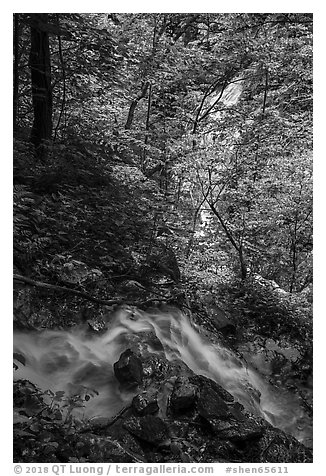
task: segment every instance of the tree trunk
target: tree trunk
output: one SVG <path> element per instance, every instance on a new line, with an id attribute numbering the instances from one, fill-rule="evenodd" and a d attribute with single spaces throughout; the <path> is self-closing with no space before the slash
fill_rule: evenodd
<path id="1" fill-rule="evenodd" d="M 145 131 L 144 146 L 142 154 L 142 159 L 141 168 L 144 173 L 145 171 L 146 151 L 146 147 L 148 143 L 149 131 L 150 112 L 151 110 L 152 91 L 152 87 L 150 83 L 148 89 L 148 100 L 147 111 L 145 127 Z"/>
<path id="2" fill-rule="evenodd" d="M 38 13 L 36 14 L 31 14 L 31 42 L 30 61 L 32 88 L 32 97 L 34 116 L 33 124 L 31 134 L 31 142 L 34 144 L 37 156 L 41 158 L 45 157 L 45 150 L 44 146 L 46 141 L 50 141 L 52 134 L 52 100 L 51 77 L 50 51 L 49 46 L 49 35 L 47 30 L 48 14 L 44 13 Z"/>
<path id="3" fill-rule="evenodd" d="M 241 271 L 241 279 L 244 280 L 247 278 L 248 273 L 246 264 L 243 252 L 242 246 L 241 245 L 238 252 L 239 254 L 240 265 Z"/>
<path id="4" fill-rule="evenodd" d="M 125 125 L 125 129 L 127 130 L 131 129 L 135 111 L 138 104 L 141 99 L 145 98 L 148 89 L 151 83 L 147 82 L 143 84 L 141 91 L 137 97 L 133 100 L 130 106 L 130 107 L 127 120 Z"/>
<path id="5" fill-rule="evenodd" d="M 19 34 L 20 36 L 19 27 L 19 14 L 15 12 L 14 17 L 14 75 L 13 98 L 13 127 L 15 131 L 17 125 L 18 111 L 19 89 Z"/>
<path id="6" fill-rule="evenodd" d="M 292 268 L 292 274 L 290 284 L 290 290 L 289 288 L 290 293 L 293 293 L 295 288 L 297 271 L 297 242 L 298 224 L 298 220 L 299 212 L 297 208 L 295 215 L 295 219 L 293 232 L 291 241 L 290 252 Z"/>
<path id="7" fill-rule="evenodd" d="M 242 244 L 236 242 L 236 238 L 233 235 L 227 224 L 223 219 L 218 210 L 214 204 L 207 201 L 207 202 L 215 216 L 217 217 L 224 231 L 230 242 L 238 254 L 241 272 L 241 276 L 242 280 L 245 280 L 248 274 L 247 269 L 246 261 L 244 253 Z"/>
<path id="8" fill-rule="evenodd" d="M 66 100 L 66 70 L 63 55 L 62 47 L 62 43 L 60 31 L 60 18 L 59 14 L 56 14 L 57 23 L 58 31 L 58 40 L 59 54 L 60 62 L 62 70 L 62 87 L 63 85 L 62 94 L 62 99 L 59 117 L 56 126 L 54 130 L 54 137 L 53 142 L 55 143 L 60 124 L 63 115 L 65 110 Z"/>

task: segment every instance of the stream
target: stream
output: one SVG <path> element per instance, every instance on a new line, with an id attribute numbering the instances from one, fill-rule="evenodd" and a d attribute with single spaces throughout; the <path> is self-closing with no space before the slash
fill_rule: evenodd
<path id="1" fill-rule="evenodd" d="M 79 411 L 86 417 L 113 416 L 125 406 L 137 392 L 121 391 L 113 371 L 113 365 L 126 348 L 126 337 L 143 332 L 154 332 L 162 345 L 161 349 L 148 344 L 150 352 L 163 353 L 168 360 L 181 360 L 194 372 L 205 376 L 215 381 L 226 389 L 250 412 L 265 419 L 273 425 L 292 435 L 307 446 L 311 446 L 312 436 L 312 419 L 306 414 L 299 396 L 287 390 L 274 387 L 261 375 L 231 350 L 212 340 L 202 328 L 192 323 L 186 315 L 178 311 L 148 313 L 140 311 L 133 312 L 127 308 L 122 308 L 114 313 L 109 321 L 107 330 L 101 333 L 92 333 L 83 326 L 67 330 L 51 330 L 24 332 L 14 330 L 14 351 L 18 368 L 14 373 L 14 380 L 26 379 L 38 386 L 41 390 L 64 391 L 66 395 L 94 393 L 94 397 L 88 400 L 85 407 Z"/>

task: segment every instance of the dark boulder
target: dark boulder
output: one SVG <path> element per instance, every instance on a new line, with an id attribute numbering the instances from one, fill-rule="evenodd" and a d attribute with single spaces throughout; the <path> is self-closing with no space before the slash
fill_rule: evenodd
<path id="1" fill-rule="evenodd" d="M 170 366 L 168 360 L 159 356 L 155 354 L 151 354 L 143 360 L 143 370 L 145 379 L 148 379 L 149 383 L 154 382 L 152 381 L 158 382 L 162 382 L 166 377 L 168 373 Z"/>
<path id="2" fill-rule="evenodd" d="M 236 332 L 236 326 L 231 317 L 220 307 L 216 303 L 214 295 L 210 294 L 202 298 L 210 321 L 216 330 L 220 331 L 224 336 L 233 336 Z"/>
<path id="3" fill-rule="evenodd" d="M 197 386 L 190 382 L 188 378 L 184 377 L 179 377 L 176 381 L 174 385 L 172 393 L 170 399 L 170 403 L 169 408 L 172 414 L 176 415 L 191 410 L 194 406 L 197 398 L 198 388 Z"/>
<path id="4" fill-rule="evenodd" d="M 136 437 L 131 434 L 124 426 L 124 422 L 131 416 L 131 413 L 125 412 L 124 417 L 118 420 L 113 424 L 107 427 L 104 433 L 107 438 L 114 441 L 119 443 L 125 451 L 126 451 L 135 458 L 135 461 L 139 460 L 146 462 L 147 460 L 146 456 L 142 449 L 140 444 Z"/>
<path id="5" fill-rule="evenodd" d="M 167 443 L 170 439 L 170 435 L 169 430 L 167 424 L 163 420 L 156 416 L 151 415 L 147 415 L 141 418 L 131 417 L 123 423 L 123 427 L 127 430 L 133 435 L 144 442 L 149 443 L 155 446 L 163 445 Z"/>
<path id="6" fill-rule="evenodd" d="M 209 421 L 217 419 L 222 420 L 229 418 L 231 414 L 228 406 L 216 391 L 212 387 L 206 386 L 201 389 L 198 401 L 197 408 L 200 415 L 204 418 Z"/>
<path id="7" fill-rule="evenodd" d="M 138 385 L 142 383 L 143 375 L 143 368 L 141 359 L 133 352 L 129 348 L 126 351 L 122 353 L 120 357 L 118 362 L 114 363 L 114 372 L 117 379 L 121 384 L 122 386 L 129 387 L 133 387 Z"/>
<path id="8" fill-rule="evenodd" d="M 158 413 L 159 409 L 157 398 L 157 391 L 150 391 L 145 391 L 137 395 L 133 399 L 132 404 L 132 408 L 135 413 L 140 416 Z"/>
<path id="9" fill-rule="evenodd" d="M 219 439 L 224 440 L 228 440 L 236 442 L 253 440 L 262 437 L 264 433 L 264 427 L 260 425 L 256 422 L 249 419 L 239 421 L 231 419 L 227 421 L 215 420 L 211 420 L 210 424 L 214 432 L 218 435 Z"/>
<path id="10" fill-rule="evenodd" d="M 234 397 L 220 385 L 214 381 L 202 375 L 196 375 L 192 374 L 194 375 L 188 380 L 192 383 L 198 387 L 203 389 L 204 388 L 209 388 L 211 389 L 218 394 L 218 396 L 222 398 L 225 402 L 231 403 L 234 402 Z"/>

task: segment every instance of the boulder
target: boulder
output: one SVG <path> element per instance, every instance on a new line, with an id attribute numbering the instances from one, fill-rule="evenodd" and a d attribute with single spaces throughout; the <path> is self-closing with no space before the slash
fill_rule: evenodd
<path id="1" fill-rule="evenodd" d="M 157 399 L 157 391 L 145 391 L 137 395 L 133 399 L 132 404 L 132 408 L 136 415 L 142 416 L 157 413 L 159 410 Z"/>
<path id="2" fill-rule="evenodd" d="M 122 386 L 130 388 L 138 385 L 142 383 L 143 375 L 143 368 L 141 359 L 133 352 L 129 348 L 126 351 L 122 353 L 120 357 L 118 362 L 114 363 L 114 372 L 117 379 Z"/>
<path id="3" fill-rule="evenodd" d="M 194 408 L 195 403 L 197 398 L 198 388 L 197 386 L 190 382 L 189 378 L 183 377 L 179 377 L 175 382 L 171 396 L 170 401 L 169 408 L 172 414 L 176 415 L 185 412 Z"/>
<path id="4" fill-rule="evenodd" d="M 168 442 L 170 438 L 169 430 L 167 424 L 163 420 L 156 416 L 151 415 L 147 415 L 139 418 L 135 417 L 131 417 L 123 423 L 123 427 L 136 437 L 145 442 L 157 446 L 162 445 Z"/>
<path id="5" fill-rule="evenodd" d="M 202 375 L 196 375 L 192 374 L 194 375 L 188 380 L 192 383 L 201 388 L 209 388 L 211 389 L 219 395 L 224 401 L 229 403 L 234 402 L 234 397 L 220 385 L 214 381 Z"/>
<path id="6" fill-rule="evenodd" d="M 231 419 L 227 421 L 215 420 L 211 420 L 210 423 L 211 427 L 221 440 L 228 440 L 236 442 L 247 441 L 259 438 L 263 436 L 264 432 L 264 428 L 256 422 L 249 419 L 239 421 Z"/>
<path id="7" fill-rule="evenodd" d="M 230 417 L 231 414 L 228 406 L 216 391 L 212 387 L 204 386 L 200 391 L 197 407 L 199 414 L 204 418 L 209 421 L 217 419 L 220 420 L 224 420 Z"/>
<path id="8" fill-rule="evenodd" d="M 158 382 L 162 382 L 166 377 L 168 373 L 170 365 L 167 359 L 161 357 L 155 354 L 151 354 L 143 360 L 143 367 L 144 377 L 149 380 L 149 383 L 153 381 Z"/>
<path id="9" fill-rule="evenodd" d="M 216 306 L 213 306 L 211 312 L 211 319 L 213 324 L 215 328 L 221 332 L 226 336 L 233 335 L 236 333 L 236 327 L 234 323 L 232 322 L 231 318 L 227 316 L 225 312 L 220 308 Z"/>

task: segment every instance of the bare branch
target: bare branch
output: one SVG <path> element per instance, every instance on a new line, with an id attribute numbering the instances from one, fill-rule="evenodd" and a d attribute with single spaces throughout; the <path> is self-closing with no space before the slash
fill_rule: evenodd
<path id="1" fill-rule="evenodd" d="M 55 291 L 59 291 L 68 292 L 84 298 L 90 301 L 101 304 L 110 306 L 110 305 L 123 303 L 124 301 L 115 299 L 111 300 L 100 299 L 93 296 L 85 292 L 66 287 L 54 285 L 34 280 L 30 278 L 23 276 L 14 274 L 13 279 L 17 281 L 23 282 L 32 286 L 38 287 Z"/>

